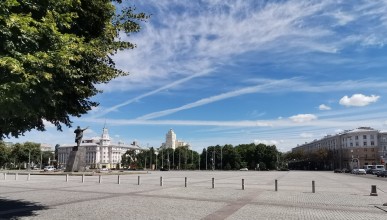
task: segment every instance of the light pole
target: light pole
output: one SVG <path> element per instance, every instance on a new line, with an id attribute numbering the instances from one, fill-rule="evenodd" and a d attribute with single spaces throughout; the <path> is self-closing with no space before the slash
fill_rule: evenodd
<path id="1" fill-rule="evenodd" d="M 206 169 L 207 171 L 207 167 L 208 153 L 208 147 L 206 150 Z"/>
<path id="2" fill-rule="evenodd" d="M 43 153 L 41 149 L 41 153 L 40 157 L 41 155 L 40 160 L 40 171 L 42 168 L 42 153 Z"/>
<path id="3" fill-rule="evenodd" d="M 31 149 L 29 149 L 29 159 L 28 166 L 28 170 L 30 170 L 31 163 L 30 163 Z"/>
<path id="4" fill-rule="evenodd" d="M 157 171 L 157 158 L 159 153 L 157 149 L 155 152 L 156 158 L 156 163 L 155 168 Z"/>
<path id="5" fill-rule="evenodd" d="M 221 149 L 221 171 L 223 169 L 222 166 L 222 148 L 224 147 L 219 148 Z"/>
<path id="6" fill-rule="evenodd" d="M 163 151 L 164 153 L 163 149 L 161 149 L 162 155 L 162 169 L 163 167 Z"/>
<path id="7" fill-rule="evenodd" d="M 213 155 L 212 168 L 212 170 L 215 170 L 215 146 L 213 149 L 213 153 L 212 151 Z"/>

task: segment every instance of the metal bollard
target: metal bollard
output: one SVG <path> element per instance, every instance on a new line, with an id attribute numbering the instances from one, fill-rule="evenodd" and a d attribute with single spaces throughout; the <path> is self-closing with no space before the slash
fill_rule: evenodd
<path id="1" fill-rule="evenodd" d="M 99 175 L 99 183 L 103 182 L 102 181 L 102 177 L 103 176 Z"/>
<path id="2" fill-rule="evenodd" d="M 69 176 L 69 174 L 66 174 L 66 182 L 68 182 Z"/>
<path id="3" fill-rule="evenodd" d="M 82 174 L 82 183 L 84 183 L 84 180 L 85 176 L 86 175 Z"/>
<path id="4" fill-rule="evenodd" d="M 16 181 L 18 177 L 18 173 L 15 173 L 15 179 Z"/>
<path id="5" fill-rule="evenodd" d="M 163 186 L 163 179 L 164 178 L 160 177 L 160 186 Z"/>
<path id="6" fill-rule="evenodd" d="M 377 192 L 376 185 L 371 185 L 371 191 L 370 196 L 378 196 Z"/>
<path id="7" fill-rule="evenodd" d="M 312 193 L 315 193 L 315 181 L 313 179 L 312 184 Z"/>
<path id="8" fill-rule="evenodd" d="M 116 183 L 120 184 L 120 175 L 118 175 L 118 181 L 117 179 L 118 182 Z"/>
<path id="9" fill-rule="evenodd" d="M 212 188 L 215 188 L 215 185 L 214 178 L 212 178 Z"/>
<path id="10" fill-rule="evenodd" d="M 187 187 L 187 177 L 185 177 L 185 187 Z"/>
<path id="11" fill-rule="evenodd" d="M 138 176 L 138 185 L 140 185 L 140 176 Z"/>
<path id="12" fill-rule="evenodd" d="M 275 191 L 278 191 L 278 180 L 275 180 Z"/>
<path id="13" fill-rule="evenodd" d="M 28 173 L 27 180 L 28 181 L 30 181 L 30 173 Z"/>
<path id="14" fill-rule="evenodd" d="M 242 190 L 244 190 L 245 186 L 244 179 L 242 179 Z"/>

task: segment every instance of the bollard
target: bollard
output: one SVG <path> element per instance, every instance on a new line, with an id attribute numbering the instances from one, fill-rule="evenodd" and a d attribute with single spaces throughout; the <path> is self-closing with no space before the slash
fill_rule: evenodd
<path id="1" fill-rule="evenodd" d="M 243 191 L 245 187 L 244 180 L 245 179 L 242 179 L 242 189 Z"/>
<path id="2" fill-rule="evenodd" d="M 275 191 L 278 191 L 278 180 L 275 180 Z"/>
<path id="3" fill-rule="evenodd" d="M 185 187 L 187 187 L 187 177 L 185 177 Z"/>
<path id="4" fill-rule="evenodd" d="M 68 182 L 69 176 L 69 174 L 66 174 L 66 182 Z"/>
<path id="5" fill-rule="evenodd" d="M 163 186 L 163 179 L 164 178 L 160 177 L 160 186 Z"/>
<path id="6" fill-rule="evenodd" d="M 212 178 L 212 188 L 215 188 L 215 185 L 214 178 Z"/>
<path id="7" fill-rule="evenodd" d="M 30 173 L 28 173 L 27 180 L 28 181 L 30 181 Z"/>
<path id="8" fill-rule="evenodd" d="M 99 183 L 103 182 L 102 181 L 102 177 L 103 176 L 99 175 Z"/>
<path id="9" fill-rule="evenodd" d="M 15 173 L 15 179 L 16 181 L 18 177 L 18 173 Z"/>
<path id="10" fill-rule="evenodd" d="M 313 179 L 312 184 L 312 193 L 315 193 L 315 181 Z"/>
<path id="11" fill-rule="evenodd" d="M 8 179 L 7 178 L 7 173 L 4 173 L 4 180 Z"/>
<path id="12" fill-rule="evenodd" d="M 138 185 L 140 185 L 140 176 L 138 176 Z"/>
<path id="13" fill-rule="evenodd" d="M 82 174 L 82 183 L 84 183 L 84 180 L 85 176 L 86 175 Z"/>
<path id="14" fill-rule="evenodd" d="M 118 175 L 118 181 L 117 179 L 119 185 L 120 183 L 120 175 Z"/>
<path id="15" fill-rule="evenodd" d="M 376 185 L 371 185 L 371 191 L 370 196 L 378 196 L 377 192 Z"/>

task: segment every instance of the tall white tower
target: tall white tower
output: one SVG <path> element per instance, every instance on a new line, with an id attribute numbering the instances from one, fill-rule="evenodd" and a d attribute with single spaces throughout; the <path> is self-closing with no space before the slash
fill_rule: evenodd
<path id="1" fill-rule="evenodd" d="M 110 144 L 110 137 L 108 131 L 108 130 L 105 126 L 103 129 L 103 132 L 100 140 L 100 144 L 103 146 L 109 146 Z"/>
<path id="2" fill-rule="evenodd" d="M 166 135 L 166 139 L 165 146 L 166 148 L 170 148 L 175 149 L 176 147 L 176 135 L 173 130 L 174 129 L 170 129 Z"/>

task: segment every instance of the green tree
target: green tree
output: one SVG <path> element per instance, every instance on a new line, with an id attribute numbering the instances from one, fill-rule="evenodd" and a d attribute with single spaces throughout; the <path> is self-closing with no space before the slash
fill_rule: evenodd
<path id="1" fill-rule="evenodd" d="M 10 162 L 11 150 L 9 147 L 7 147 L 3 141 L 0 141 L 0 167 L 4 167 L 6 164 Z"/>
<path id="2" fill-rule="evenodd" d="M 79 117 L 99 104 L 89 99 L 100 92 L 95 85 L 107 82 L 116 77 L 127 74 L 115 67 L 112 57 L 117 51 L 135 48 L 134 44 L 121 40 L 120 35 L 124 33 L 129 34 L 140 30 L 139 22 L 147 20 L 148 16 L 143 13 L 135 13 L 135 7 L 122 7 L 120 12 L 114 7 L 122 1 L 119 0 L 1 0 L 0 6 L 0 139 L 11 136 L 17 137 L 21 134 L 32 129 L 45 131 L 44 120 L 53 123 L 60 131 L 63 124 L 70 127 L 71 123 L 70 116 Z"/>

